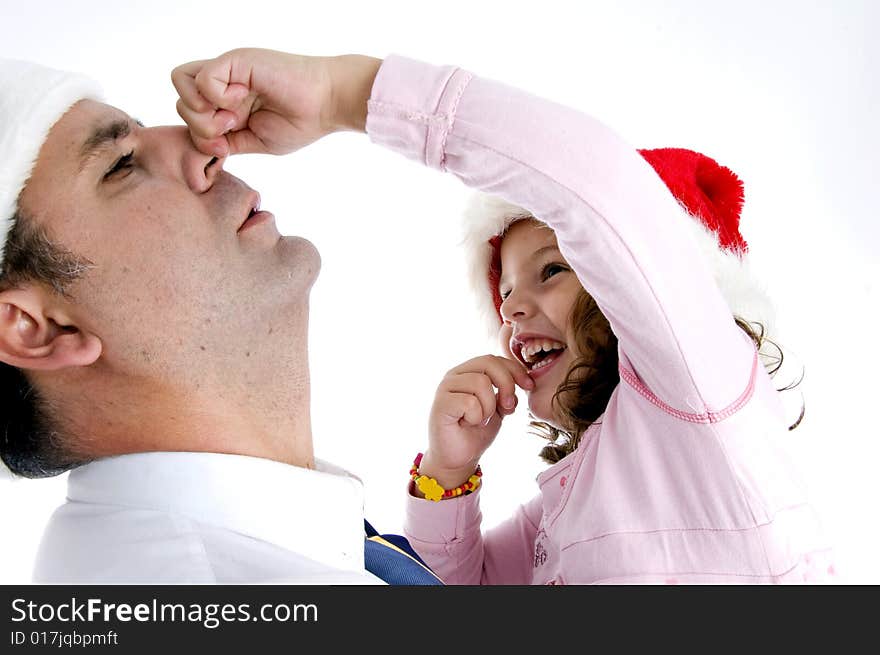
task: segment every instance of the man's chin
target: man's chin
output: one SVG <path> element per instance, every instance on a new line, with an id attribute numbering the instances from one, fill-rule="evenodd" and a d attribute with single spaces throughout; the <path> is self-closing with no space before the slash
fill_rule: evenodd
<path id="1" fill-rule="evenodd" d="M 288 280 L 301 282 L 300 287 L 309 290 L 317 278 L 321 268 L 322 262 L 320 254 L 312 242 L 304 238 L 296 236 L 282 236 L 278 244 L 278 252 L 286 271 Z"/>

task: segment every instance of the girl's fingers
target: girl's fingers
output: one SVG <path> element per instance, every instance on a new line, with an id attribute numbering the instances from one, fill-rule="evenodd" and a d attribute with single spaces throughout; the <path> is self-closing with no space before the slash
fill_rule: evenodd
<path id="1" fill-rule="evenodd" d="M 234 127 L 236 118 L 231 112 L 224 110 L 215 111 L 212 109 L 206 112 L 196 112 L 179 98 L 177 102 L 177 111 L 189 128 L 192 135 L 204 139 L 216 139 Z"/>
<path id="2" fill-rule="evenodd" d="M 489 355 L 475 358 L 450 371 L 450 374 L 459 374 L 475 372 L 483 373 L 499 391 L 500 404 L 505 410 L 512 411 L 516 404 L 515 391 L 516 385 L 530 391 L 534 386 L 534 382 L 529 376 L 526 370 L 520 363 L 501 357 Z"/>
<path id="3" fill-rule="evenodd" d="M 493 356 L 493 360 L 501 364 L 513 378 L 516 385 L 526 390 L 532 390 L 534 387 L 534 381 L 529 375 L 527 370 L 520 362 L 503 357 Z"/>
<path id="4" fill-rule="evenodd" d="M 469 394 L 479 401 L 482 411 L 481 421 L 495 413 L 496 409 L 496 397 L 492 381 L 486 374 L 479 372 L 469 372 L 452 375 L 446 382 L 442 387 L 445 392 L 452 393 Z"/>
<path id="5" fill-rule="evenodd" d="M 179 76 L 181 83 L 184 88 L 188 87 L 187 77 L 192 79 L 196 92 L 215 108 L 232 109 L 244 99 L 250 92 L 249 82 L 250 68 L 240 65 L 236 68 L 233 56 L 228 53 L 214 59 L 195 62 L 181 66 Z M 187 89 L 190 98 L 193 93 L 191 89 Z"/>
<path id="6" fill-rule="evenodd" d="M 225 137 L 219 137 L 215 139 L 203 139 L 190 134 L 191 138 L 197 150 L 203 153 L 211 155 L 220 158 L 224 158 L 232 154 L 231 148 Z"/>
<path id="7" fill-rule="evenodd" d="M 512 397 L 512 403 L 504 404 L 501 397 L 500 392 L 496 396 L 496 406 L 498 409 L 498 413 L 504 415 L 508 415 L 514 413 L 515 410 L 518 403 L 518 399 L 515 393 Z"/>
<path id="8" fill-rule="evenodd" d="M 228 143 L 230 155 L 245 153 L 260 153 L 264 154 L 269 152 L 269 150 L 264 142 L 257 137 L 249 128 L 241 130 L 230 132 L 225 137 Z"/>
<path id="9" fill-rule="evenodd" d="M 462 423 L 469 426 L 478 426 L 484 423 L 483 406 L 478 398 L 472 394 L 466 393 L 453 392 L 444 394 L 442 398 L 438 400 L 437 408 L 442 415 L 446 416 L 452 421 Z"/>
<path id="10" fill-rule="evenodd" d="M 194 111 L 203 113 L 214 110 L 215 106 L 212 104 L 200 94 L 196 85 L 195 76 L 201 69 L 206 62 L 204 61 L 194 61 L 178 66 L 173 70 L 171 75 L 172 83 L 180 98 L 184 104 Z"/>

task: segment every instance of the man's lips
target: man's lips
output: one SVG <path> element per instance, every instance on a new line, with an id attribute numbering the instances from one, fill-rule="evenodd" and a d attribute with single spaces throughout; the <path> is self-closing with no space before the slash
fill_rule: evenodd
<path id="1" fill-rule="evenodd" d="M 262 210 L 252 214 L 242 223 L 237 232 L 241 233 L 252 227 L 265 222 L 274 218 L 274 215 L 270 212 Z"/>
<path id="2" fill-rule="evenodd" d="M 239 225 L 237 231 L 239 233 L 271 216 L 271 213 L 260 210 L 261 200 L 260 194 L 255 191 L 248 195 L 244 211 L 244 218 Z"/>

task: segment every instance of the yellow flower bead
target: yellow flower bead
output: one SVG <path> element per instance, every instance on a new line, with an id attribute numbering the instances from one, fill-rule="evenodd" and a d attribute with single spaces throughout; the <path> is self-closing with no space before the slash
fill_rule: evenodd
<path id="1" fill-rule="evenodd" d="M 417 481 L 417 487 L 425 496 L 425 498 L 436 502 L 442 498 L 444 490 L 435 479 L 425 476 L 420 476 Z"/>

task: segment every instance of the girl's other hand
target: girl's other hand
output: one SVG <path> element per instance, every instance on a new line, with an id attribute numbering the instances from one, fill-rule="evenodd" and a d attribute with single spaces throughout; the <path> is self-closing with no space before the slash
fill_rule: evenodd
<path id="1" fill-rule="evenodd" d="M 419 468 L 421 473 L 433 478 L 446 489 L 455 487 L 467 480 L 476 468 L 479 459 L 497 435 L 504 417 L 513 413 L 517 407 L 516 386 L 530 391 L 535 385 L 526 370 L 519 362 L 493 355 L 485 355 L 470 360 L 450 370 L 438 386 L 429 420 L 429 445 Z"/>

